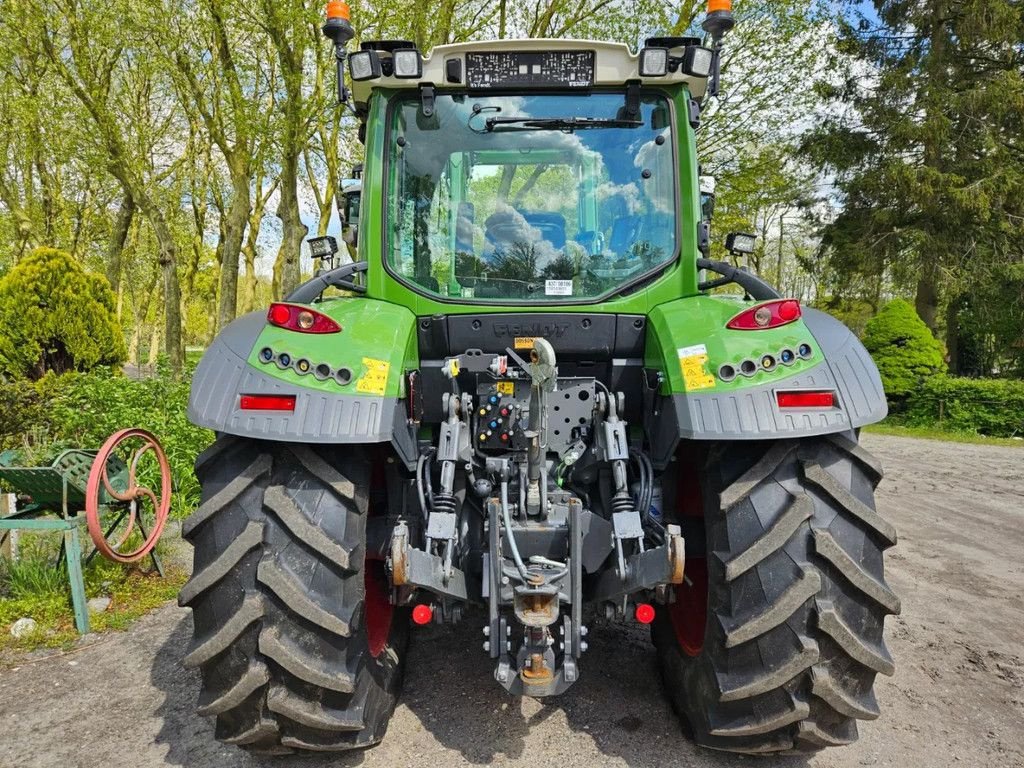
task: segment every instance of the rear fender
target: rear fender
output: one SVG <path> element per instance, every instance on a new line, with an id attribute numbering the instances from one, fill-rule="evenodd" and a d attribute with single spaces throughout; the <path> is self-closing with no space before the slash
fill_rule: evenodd
<path id="1" fill-rule="evenodd" d="M 794 438 L 850 431 L 885 418 L 888 409 L 877 368 L 856 336 L 839 321 L 818 310 L 803 307 L 801 320 L 775 329 L 748 331 L 726 329 L 725 324 L 733 315 L 753 304 L 704 295 L 659 306 L 651 313 L 646 360 L 649 382 L 656 374 L 661 381 L 645 393 L 645 419 L 654 461 L 660 468 L 667 465 L 680 439 L 719 441 Z M 777 390 L 832 390 L 838 400 L 835 408 L 780 409 L 776 396 Z M 772 355 L 777 362 L 782 349 L 796 350 L 802 342 L 811 346 L 812 354 L 789 365 L 777 364 L 771 372 L 759 365 L 764 355 Z M 745 359 L 759 363 L 754 374 L 723 381 L 721 365 L 739 365 Z"/>
<path id="2" fill-rule="evenodd" d="M 405 408 L 404 372 L 415 353 L 415 316 L 400 306 L 365 298 L 346 298 L 324 301 L 309 307 L 334 319 L 343 330 L 332 334 L 308 334 L 275 327 L 267 322 L 265 312 L 253 312 L 235 320 L 220 333 L 201 359 L 193 377 L 187 415 L 191 422 L 221 433 L 275 441 L 338 444 L 392 442 L 406 464 L 415 463 L 415 439 Z M 241 395 L 294 395 L 295 411 L 265 411 L 241 410 Z M 323 365 L 332 372 L 325 378 L 317 377 L 317 367 Z M 308 373 L 300 372 L 299 361 L 308 361 Z M 272 356 L 266 360 L 263 350 L 269 350 Z M 283 365 L 282 353 L 286 355 L 289 365 Z"/>

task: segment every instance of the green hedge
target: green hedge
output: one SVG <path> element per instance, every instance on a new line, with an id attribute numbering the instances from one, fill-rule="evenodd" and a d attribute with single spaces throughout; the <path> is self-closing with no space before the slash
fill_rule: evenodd
<path id="1" fill-rule="evenodd" d="M 20 448 L 25 463 L 40 464 L 48 462 L 65 447 L 98 448 L 111 433 L 127 427 L 140 427 L 151 431 L 164 446 L 171 467 L 175 490 L 173 509 L 175 516 L 185 515 L 199 503 L 199 486 L 192 469 L 195 457 L 213 441 L 213 432 L 188 423 L 186 412 L 190 384 L 188 376 L 178 381 L 165 374 L 146 380 L 135 380 L 107 371 L 96 371 L 89 373 L 49 374 L 35 383 L 21 382 L 0 384 L 4 394 L 0 398 L 0 407 L 7 401 L 16 415 L 19 434 L 0 433 L 0 447 Z"/>
<path id="2" fill-rule="evenodd" d="M 1024 436 L 1024 381 L 999 379 L 978 379 L 937 376 L 925 380 L 920 387 L 910 394 L 903 420 L 908 424 L 918 426 L 938 426 L 946 430 L 978 433 L 994 437 Z"/>

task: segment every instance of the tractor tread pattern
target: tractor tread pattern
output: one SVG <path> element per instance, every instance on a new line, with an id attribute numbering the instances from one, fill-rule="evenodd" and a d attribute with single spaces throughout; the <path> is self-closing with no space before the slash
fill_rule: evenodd
<path id="1" fill-rule="evenodd" d="M 232 571 L 245 554 L 259 545 L 263 538 L 263 524 L 250 520 L 240 535 L 231 542 L 215 560 L 200 571 L 193 574 L 179 592 L 178 600 L 179 606 L 186 606 Z"/>
<path id="2" fill-rule="evenodd" d="M 285 640 L 278 627 L 270 627 L 260 633 L 258 643 L 260 653 L 272 660 L 292 675 L 314 686 L 342 693 L 352 693 L 355 689 L 356 677 L 347 671 L 336 673 L 324 670 L 324 660 L 315 658 L 298 646 Z"/>
<path id="3" fill-rule="evenodd" d="M 845 551 L 827 530 L 814 528 L 812 531 L 815 543 L 815 550 L 822 557 L 830 562 L 847 580 L 851 585 L 870 597 L 891 615 L 898 615 L 901 610 L 900 600 L 887 586 L 873 577 Z"/>
<path id="4" fill-rule="evenodd" d="M 213 716 L 233 708 L 239 705 L 259 688 L 269 682 L 270 676 L 269 670 L 265 664 L 257 660 L 249 664 L 240 677 L 234 684 L 217 694 L 215 699 L 201 696 L 197 712 L 202 716 Z"/>
<path id="5" fill-rule="evenodd" d="M 896 529 L 875 511 L 872 493 L 883 475 L 877 461 L 851 438 L 836 435 L 799 441 L 781 441 L 769 446 L 726 446 L 710 449 L 704 469 L 709 588 L 708 620 L 703 649 L 696 657 L 682 652 L 668 616 L 655 619 L 654 635 L 672 705 L 687 722 L 697 742 L 709 748 L 740 753 L 803 753 L 852 742 L 857 738 L 857 721 L 877 719 L 880 711 L 872 689 L 876 674 L 892 675 L 895 667 L 882 635 L 885 616 L 899 613 L 900 601 L 884 581 L 882 552 L 896 542 Z"/>
<path id="6" fill-rule="evenodd" d="M 196 643 L 184 658 L 183 663 L 186 668 L 194 668 L 206 663 L 224 651 L 235 642 L 248 627 L 263 616 L 265 612 L 264 598 L 258 593 L 251 592 L 246 595 L 237 611 L 232 614 L 211 634 L 204 639 Z"/>
<path id="7" fill-rule="evenodd" d="M 346 570 L 350 569 L 350 553 L 345 547 L 334 541 L 325 533 L 321 527 L 309 520 L 298 506 L 286 493 L 282 486 L 272 486 L 266 490 L 264 502 L 290 531 L 295 538 L 313 549 L 329 562 L 334 563 Z"/>
<path id="8" fill-rule="evenodd" d="M 800 638 L 803 647 L 801 651 L 784 664 L 773 670 L 766 670 L 759 675 L 754 676 L 742 685 L 731 687 L 721 686 L 720 701 L 725 702 L 749 698 L 762 694 L 777 688 L 816 664 L 819 659 L 819 649 L 815 642 L 807 638 Z"/>
<path id="9" fill-rule="evenodd" d="M 874 694 L 870 690 L 864 695 L 858 698 L 846 691 L 840 683 L 834 679 L 830 671 L 826 667 L 815 666 L 811 668 L 812 680 L 811 693 L 826 702 L 836 711 L 850 718 L 869 720 L 878 719 L 880 712 Z"/>
<path id="10" fill-rule="evenodd" d="M 771 554 L 781 548 L 792 536 L 803 522 L 811 518 L 813 514 L 813 505 L 808 497 L 801 495 L 794 499 L 785 513 L 777 519 L 774 525 L 746 550 L 726 562 L 726 580 L 732 581 L 762 561 Z"/>
<path id="11" fill-rule="evenodd" d="M 196 511 L 186 519 L 182 526 L 182 535 L 187 539 L 191 540 L 196 530 L 216 513 L 227 506 L 242 494 L 271 468 L 271 458 L 265 454 L 261 454 L 253 462 L 213 496 L 203 501 Z"/>
<path id="12" fill-rule="evenodd" d="M 350 637 L 352 633 L 350 623 L 327 610 L 311 598 L 301 583 L 276 561 L 271 559 L 264 559 L 258 564 L 257 579 L 280 599 L 290 610 L 310 622 L 341 637 Z"/>
<path id="13" fill-rule="evenodd" d="M 804 571 L 799 579 L 795 582 L 773 603 L 767 604 L 762 611 L 747 618 L 744 622 L 739 624 L 725 625 L 726 647 L 731 648 L 759 637 L 785 622 L 805 603 L 819 592 L 821 585 L 821 576 L 815 571 Z"/>
<path id="14" fill-rule="evenodd" d="M 180 601 L 192 608 L 196 637 L 185 659 L 186 666 L 201 668 L 200 714 L 216 716 L 216 738 L 258 754 L 288 754 L 299 750 L 340 751 L 364 748 L 381 740 L 395 705 L 404 651 L 404 627 L 397 612 L 388 646 L 377 658 L 370 656 L 363 626 L 365 528 L 368 508 L 369 461 L 366 456 L 352 450 L 327 459 L 312 447 L 223 437 L 196 465 L 205 500 L 184 526 L 195 549 L 195 574 L 182 590 Z"/>

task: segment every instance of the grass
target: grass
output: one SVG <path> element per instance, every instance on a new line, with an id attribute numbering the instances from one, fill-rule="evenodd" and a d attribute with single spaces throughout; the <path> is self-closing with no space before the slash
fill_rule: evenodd
<path id="1" fill-rule="evenodd" d="M 944 430 L 934 426 L 924 427 L 882 422 L 864 427 L 863 431 L 875 434 L 903 437 L 910 437 L 951 442 L 985 445 L 994 445 L 1018 447 L 1024 447 L 1024 439 L 991 437 L 971 432 L 957 432 Z"/>
<path id="2" fill-rule="evenodd" d="M 58 545 L 53 537 L 23 535 L 19 548 L 22 555 L 16 563 L 0 558 L 0 650 L 32 651 L 42 648 L 71 648 L 78 639 L 70 597 L 70 587 L 63 569 L 54 568 Z M 188 576 L 181 568 L 168 565 L 169 558 L 164 558 L 166 577 L 107 561 L 98 556 L 83 570 L 87 598 L 109 596 L 112 602 L 105 612 L 90 614 L 90 628 L 92 632 L 124 629 L 137 619 L 174 598 Z M 17 640 L 10 633 L 10 626 L 21 617 L 29 617 L 37 621 L 37 630 Z"/>

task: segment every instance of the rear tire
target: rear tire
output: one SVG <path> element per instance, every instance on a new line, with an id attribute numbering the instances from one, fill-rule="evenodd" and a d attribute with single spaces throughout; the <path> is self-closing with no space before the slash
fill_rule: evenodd
<path id="1" fill-rule="evenodd" d="M 183 534 L 194 546 L 194 573 L 179 595 L 179 603 L 193 608 L 194 638 L 183 663 L 202 670 L 199 714 L 216 716 L 216 738 L 255 752 L 284 753 L 296 750 L 339 751 L 367 747 L 382 740 L 398 696 L 405 651 L 407 612 L 391 608 L 381 561 L 364 561 L 371 465 L 365 453 L 350 449 L 322 453 L 305 446 L 222 437 L 195 462 L 202 489 L 202 505 L 183 525 Z"/>
<path id="2" fill-rule="evenodd" d="M 677 591 L 677 602 L 657 616 L 653 632 L 668 694 L 699 745 L 745 754 L 813 750 L 853 742 L 858 736 L 856 720 L 878 718 L 879 711 L 872 688 L 876 673 L 892 674 L 895 667 L 883 640 L 884 616 L 899 613 L 900 604 L 883 579 L 883 550 L 896 543 L 895 529 L 874 511 L 874 490 L 882 474 L 877 462 L 858 444 L 840 435 L 806 440 L 719 445 L 710 452 L 701 477 L 707 560 L 688 558 L 686 570 L 693 577 Z"/>

